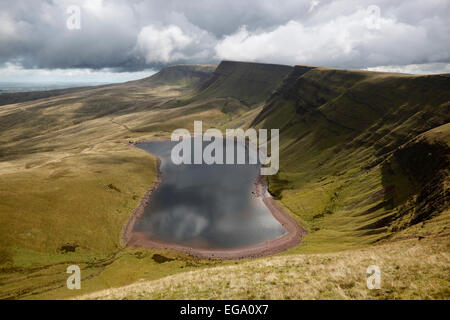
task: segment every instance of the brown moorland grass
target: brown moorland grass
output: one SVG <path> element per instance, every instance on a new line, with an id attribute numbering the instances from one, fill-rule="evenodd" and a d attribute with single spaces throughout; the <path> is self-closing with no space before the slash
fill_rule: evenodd
<path id="1" fill-rule="evenodd" d="M 325 254 L 300 254 L 266 258 L 235 265 L 208 268 L 203 270 L 186 272 L 151 281 L 141 281 L 131 285 L 76 297 L 78 299 L 400 299 L 445 299 L 449 298 L 450 276 L 447 265 L 450 263 L 449 240 L 448 236 L 439 240 L 434 238 L 406 240 L 354 250 L 348 250 L 337 253 Z M 366 270 L 371 265 L 377 265 L 381 271 L 381 289 L 369 290 L 366 284 L 367 275 Z"/>

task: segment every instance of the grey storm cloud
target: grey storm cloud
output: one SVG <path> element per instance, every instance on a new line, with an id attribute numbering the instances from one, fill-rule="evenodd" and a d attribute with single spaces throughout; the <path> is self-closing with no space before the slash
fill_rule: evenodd
<path id="1" fill-rule="evenodd" d="M 27 68 L 85 68 L 98 69 L 109 68 L 122 71 L 132 71 L 178 63 L 213 63 L 224 59 L 293 64 L 306 64 L 353 68 L 372 68 L 380 66 L 437 63 L 450 63 L 450 0 L 363 1 L 289 0 L 285 1 L 261 0 L 232 1 L 136 0 L 123 1 L 91 0 L 82 1 L 70 0 L 47 1 L 23 0 L 0 0 L 0 65 L 15 64 Z M 81 29 L 72 31 L 65 25 L 69 16 L 66 9 L 73 4 L 80 8 Z"/>

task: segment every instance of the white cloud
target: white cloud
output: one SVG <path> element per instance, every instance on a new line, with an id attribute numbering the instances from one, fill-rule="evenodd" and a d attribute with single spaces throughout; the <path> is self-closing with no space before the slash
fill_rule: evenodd
<path id="1" fill-rule="evenodd" d="M 450 73 L 450 63 L 432 63 L 428 64 L 412 64 L 410 65 L 380 66 L 365 69 L 371 71 L 386 72 L 406 73 L 415 74 L 433 74 Z"/>
<path id="2" fill-rule="evenodd" d="M 113 68 L 117 71 L 129 71 L 160 67 L 165 64 L 184 63 L 215 63 L 222 59 L 244 60 L 290 64 L 310 64 L 348 68 L 362 68 L 431 63 L 450 63 L 450 0 L 397 0 L 285 0 L 280 4 L 272 0 L 220 1 L 201 0 L 195 1 L 173 0 L 169 1 L 157 0 L 82 0 L 30 1 L 26 0 L 0 1 L 0 66 L 9 63 L 19 63 L 25 68 L 57 69 L 78 68 L 104 69 Z M 66 29 L 67 7 L 72 4 L 81 7 L 81 29 L 75 31 Z"/>
<path id="3" fill-rule="evenodd" d="M 156 72 L 156 71 L 150 69 L 138 72 L 117 72 L 108 69 L 94 70 L 85 68 L 59 69 L 24 69 L 19 65 L 8 63 L 5 67 L 0 68 L 1 82 L 35 83 L 53 83 L 57 82 L 70 83 L 95 82 L 108 83 L 113 83 L 122 82 L 144 78 L 150 76 Z"/>
<path id="4" fill-rule="evenodd" d="M 373 16 L 374 11 L 361 8 L 352 14 L 339 16 L 331 20 L 307 26 L 297 21 L 292 20 L 270 31 L 250 31 L 245 27 L 240 28 L 237 32 L 222 39 L 215 48 L 217 57 L 221 59 L 263 61 L 292 64 L 306 64 L 347 67 L 369 67 L 382 65 L 409 64 L 420 62 L 430 62 L 446 60 L 450 59 L 449 42 L 434 42 L 432 37 L 438 35 L 430 35 L 425 27 L 406 24 L 398 21 L 394 18 L 381 15 Z M 445 33 L 445 26 L 441 26 L 443 30 Z"/>
<path id="5" fill-rule="evenodd" d="M 194 39 L 187 35 L 177 26 L 172 25 L 159 29 L 150 25 L 143 28 L 140 32 L 137 39 L 137 46 L 139 51 L 143 53 L 147 63 L 168 63 L 174 61 L 180 60 L 187 57 L 183 53 L 182 49 L 186 48 Z"/>
<path id="6" fill-rule="evenodd" d="M 0 37 L 3 39 L 15 37 L 17 33 L 15 25 L 13 20 L 4 12 L 0 12 Z"/>

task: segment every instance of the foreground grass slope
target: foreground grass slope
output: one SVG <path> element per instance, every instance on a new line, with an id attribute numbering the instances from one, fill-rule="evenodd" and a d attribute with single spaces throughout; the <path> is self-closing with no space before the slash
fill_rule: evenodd
<path id="1" fill-rule="evenodd" d="M 225 297 L 222 278 L 214 276 L 221 270 L 230 277 L 236 272 L 242 275 L 242 284 L 230 283 L 229 297 L 250 298 L 300 297 L 363 298 L 389 297 L 402 298 L 448 298 L 448 228 L 449 94 L 448 75 L 416 76 L 316 68 L 225 62 L 215 71 L 215 66 L 178 66 L 166 69 L 147 79 L 121 84 L 84 89 L 0 107 L 0 248 L 0 298 L 67 298 L 100 290 L 128 285 L 141 279 L 154 282 L 145 284 L 139 296 L 144 298 Z M 280 129 L 281 172 L 269 179 L 270 190 L 308 232 L 300 245 L 278 256 L 249 261 L 201 260 L 176 252 L 124 247 L 120 240 L 122 228 L 145 192 L 155 181 L 155 159 L 142 151 L 128 147 L 129 141 L 169 137 L 172 130 L 182 127 L 192 130 L 193 120 L 203 120 L 204 127 L 230 128 L 251 126 Z M 376 260 L 393 280 L 378 296 L 364 289 L 365 282 L 361 280 L 372 249 Z M 67 265 L 75 263 L 82 268 L 82 291 L 73 292 L 65 287 Z M 315 287 L 310 296 L 292 292 L 287 285 L 287 275 L 292 275 L 296 290 L 306 290 L 311 284 L 295 282 L 296 277 L 304 279 L 306 273 Z M 158 279 L 180 273 L 168 279 L 174 279 L 174 290 L 166 293 L 158 289 Z M 184 277 L 204 278 L 210 274 L 212 282 L 196 287 L 180 280 Z M 411 289 L 403 289 L 411 272 L 428 267 L 430 272 L 420 271 L 423 281 L 414 278 Z M 328 281 L 325 273 L 337 269 L 335 281 Z M 127 292 L 120 297 L 137 297 L 138 293 Z M 346 283 L 339 274 L 350 276 Z M 271 275 L 265 278 L 256 272 Z M 334 254 L 329 252 L 352 249 Z"/>
<path id="2" fill-rule="evenodd" d="M 187 272 L 151 281 L 141 281 L 131 285 L 119 288 L 106 290 L 83 296 L 76 297 L 80 299 L 401 299 L 445 299 L 449 297 L 448 265 L 450 261 L 448 245 L 434 239 L 429 239 L 421 241 L 413 240 L 396 242 L 391 244 L 363 249 L 345 251 L 332 254 L 310 254 L 273 257 L 234 265 L 209 268 L 204 270 Z M 369 265 L 377 265 L 381 271 L 381 290 L 368 290 L 366 284 L 367 275 L 366 270 Z"/>

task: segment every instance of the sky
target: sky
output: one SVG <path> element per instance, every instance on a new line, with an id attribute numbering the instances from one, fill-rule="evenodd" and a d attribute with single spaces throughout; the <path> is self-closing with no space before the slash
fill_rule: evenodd
<path id="1" fill-rule="evenodd" d="M 287 0 L 283 1 L 267 0 L 224 1 L 204 0 L 40 0 L 0 0 L 0 82 L 14 81 L 47 82 L 118 82 L 141 78 L 152 74 L 167 65 L 217 63 L 223 60 L 249 61 L 270 63 L 315 65 L 331 67 L 414 73 L 450 73 L 450 0 L 371 0 L 367 1 L 339 0 Z"/>

